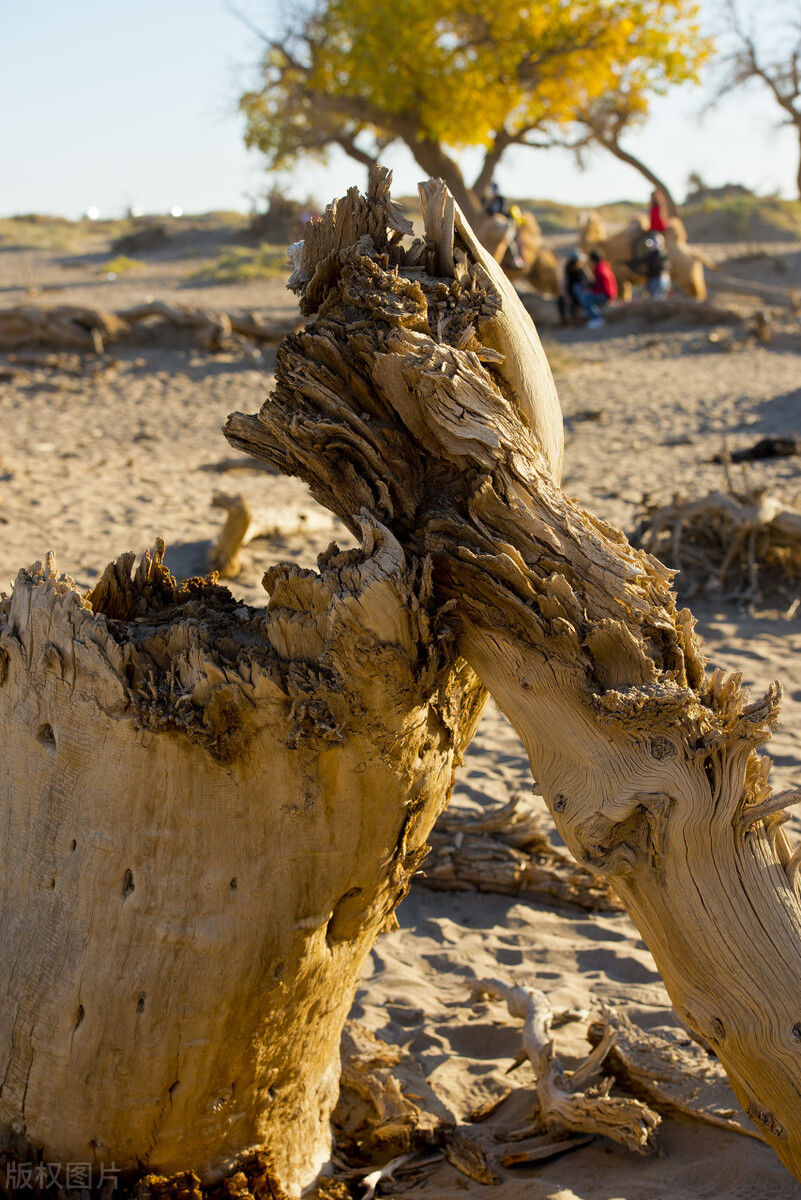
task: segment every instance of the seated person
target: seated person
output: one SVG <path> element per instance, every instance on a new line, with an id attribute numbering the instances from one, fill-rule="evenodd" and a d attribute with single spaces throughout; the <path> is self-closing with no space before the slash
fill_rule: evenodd
<path id="1" fill-rule="evenodd" d="M 592 266 L 594 278 L 592 288 L 593 295 L 597 297 L 596 303 L 604 304 L 617 299 L 618 295 L 618 284 L 610 263 L 596 250 L 591 250 L 589 256 L 590 262 Z"/>
<path id="2" fill-rule="evenodd" d="M 566 324 L 569 318 L 574 319 L 580 307 L 588 317 L 588 328 L 598 328 L 605 323 L 600 314 L 599 306 L 607 301 L 607 297 L 594 292 L 578 251 L 574 250 L 569 253 L 565 266 L 563 294 L 558 298 L 559 309 L 562 323 Z"/>

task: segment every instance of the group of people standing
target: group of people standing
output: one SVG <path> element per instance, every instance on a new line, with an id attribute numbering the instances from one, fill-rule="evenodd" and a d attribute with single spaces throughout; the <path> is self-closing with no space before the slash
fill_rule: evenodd
<path id="1" fill-rule="evenodd" d="M 564 269 L 563 292 L 558 298 L 560 318 L 564 325 L 575 318 L 581 310 L 586 315 L 588 328 L 593 329 L 603 326 L 602 308 L 618 296 L 618 284 L 611 265 L 595 248 L 588 255 L 589 263 L 586 267 L 579 250 L 572 250 L 569 254 Z M 637 274 L 645 277 L 647 294 L 654 299 L 664 299 L 669 295 L 671 285 L 664 236 L 669 218 L 662 193 L 655 189 L 651 197 L 649 229 L 635 244 L 632 257 L 627 266 Z"/>

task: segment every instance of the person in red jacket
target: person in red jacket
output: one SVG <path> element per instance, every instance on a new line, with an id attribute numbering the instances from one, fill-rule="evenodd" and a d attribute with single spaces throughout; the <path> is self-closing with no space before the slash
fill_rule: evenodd
<path id="1" fill-rule="evenodd" d="M 650 232 L 664 233 L 667 227 L 669 218 L 664 197 L 660 190 L 656 189 L 651 193 L 650 222 Z"/>
<path id="2" fill-rule="evenodd" d="M 616 278 L 609 262 L 603 258 L 598 251 L 592 250 L 589 256 L 593 269 L 593 280 L 592 291 L 595 297 L 604 297 L 603 303 L 608 303 L 618 298 L 618 286 Z"/>

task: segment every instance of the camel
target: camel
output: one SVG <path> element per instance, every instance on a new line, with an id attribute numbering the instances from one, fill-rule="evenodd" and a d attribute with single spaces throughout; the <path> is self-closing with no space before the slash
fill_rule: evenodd
<path id="1" fill-rule="evenodd" d="M 486 215 L 476 223 L 480 239 L 503 269 L 506 275 L 513 280 L 525 278 L 535 290 L 552 295 L 558 295 L 561 289 L 560 274 L 556 257 L 552 252 L 543 246 L 540 226 L 533 213 L 525 211 L 519 228 L 518 241 L 524 263 L 523 267 L 515 267 L 512 263 L 513 256 L 511 246 L 516 227 L 513 221 L 501 215 Z"/>
<path id="2" fill-rule="evenodd" d="M 632 284 L 642 284 L 643 276 L 629 265 L 634 257 L 636 242 L 649 231 L 647 218 L 638 214 L 625 228 L 608 236 L 603 221 L 594 213 L 589 213 L 581 227 L 580 246 L 586 252 L 596 249 L 609 261 L 621 287 L 622 298 L 629 299 Z M 713 265 L 710 260 L 688 245 L 685 224 L 677 217 L 672 217 L 664 234 L 670 273 L 674 285 L 691 298 L 701 301 L 707 300 L 707 290 L 703 267 Z"/>
<path id="3" fill-rule="evenodd" d="M 685 227 L 680 218 L 674 216 L 669 222 L 664 234 L 667 254 L 669 259 L 671 276 L 675 283 L 690 297 L 705 301 L 708 295 L 704 271 L 705 267 L 714 269 L 714 263 L 697 249 L 689 247 Z"/>

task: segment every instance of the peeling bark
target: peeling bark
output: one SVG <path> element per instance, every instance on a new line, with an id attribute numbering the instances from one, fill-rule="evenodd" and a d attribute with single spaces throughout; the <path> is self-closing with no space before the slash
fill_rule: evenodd
<path id="1" fill-rule="evenodd" d="M 449 797 L 455 765 L 478 719 L 485 693 L 456 651 L 451 617 L 434 607 L 428 574 L 407 557 L 389 532 L 366 517 L 359 522 L 362 550 L 328 549 L 317 573 L 288 564 L 271 567 L 264 581 L 271 596 L 266 610 L 238 604 L 226 590 L 198 579 L 177 586 L 156 552 L 133 570 L 133 554 L 112 563 L 86 599 L 49 561 L 19 574 L 10 598 L 0 601 L 0 788 L 4 820 L 4 867 L 0 881 L 0 1080 L 0 1138 L 7 1149 L 42 1151 L 46 1159 L 197 1173 L 213 1179 L 255 1147 L 266 1147 L 283 1188 L 294 1195 L 313 1179 L 330 1154 L 330 1116 L 338 1093 L 340 1036 L 364 959 L 424 857 L 428 832 Z"/>
<path id="2" fill-rule="evenodd" d="M 743 694 L 740 675 L 709 674 L 688 610 L 677 611 L 669 570 L 565 496 L 558 487 L 558 410 L 553 384 L 532 327 L 499 270 L 480 248 L 442 184 L 421 187 L 426 237 L 407 245 L 388 196 L 387 175 L 375 173 L 367 199 L 354 193 L 328 210 L 310 240 L 296 248 L 294 284 L 311 323 L 279 348 L 275 390 L 257 416 L 232 415 L 226 430 L 232 444 L 306 479 L 319 499 L 348 523 L 362 508 L 387 525 L 406 550 L 432 561 L 437 594 L 455 601 L 460 623 L 460 649 L 519 732 L 560 833 L 578 861 L 608 876 L 649 945 L 681 1019 L 714 1047 L 743 1106 L 790 1170 L 801 1177 L 801 905 L 780 814 L 765 811 L 770 761 L 756 753 L 778 717 L 780 686 L 752 703 Z"/>

